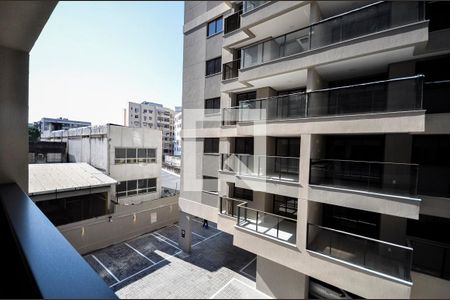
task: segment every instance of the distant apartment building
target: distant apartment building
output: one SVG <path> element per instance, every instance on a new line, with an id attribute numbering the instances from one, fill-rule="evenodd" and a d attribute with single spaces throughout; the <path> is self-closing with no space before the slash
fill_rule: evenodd
<path id="1" fill-rule="evenodd" d="M 174 144 L 173 151 L 174 151 L 173 155 L 176 156 L 181 156 L 182 151 L 181 140 L 182 119 L 182 111 L 180 107 L 179 111 L 175 111 L 174 122 Z"/>
<path id="2" fill-rule="evenodd" d="M 129 114 L 128 123 L 129 127 L 138 128 L 148 128 L 157 129 L 162 131 L 162 148 L 163 150 L 162 155 L 173 155 L 174 131 L 174 111 L 171 109 L 163 107 L 163 105 L 158 103 L 143 101 L 145 102 L 139 103 L 129 102 Z"/>
<path id="3" fill-rule="evenodd" d="M 233 235 L 233 244 L 257 255 L 256 287 L 270 296 L 278 298 L 447 298 L 450 294 L 450 235 L 445 233 L 450 226 L 450 46 L 450 22 L 446 12 L 450 9 L 449 2 L 385 1 L 186 1 L 184 20 L 183 125 L 180 209 L 180 247 L 189 252 L 192 239 L 191 226 L 192 215 L 217 222 L 218 228 Z"/>
<path id="4" fill-rule="evenodd" d="M 135 204 L 160 198 L 161 192 L 160 174 L 162 161 L 161 150 L 161 131 L 148 128 L 134 128 L 108 124 L 108 125 L 85 127 L 51 132 L 42 136 L 41 139 L 45 141 L 57 141 L 67 143 L 68 162 L 85 162 L 103 172 L 107 175 L 118 181 L 111 200 L 119 204 Z"/>
<path id="5" fill-rule="evenodd" d="M 66 130 L 68 129 L 82 127 L 91 126 L 91 122 L 80 121 L 70 120 L 66 118 L 60 118 L 62 117 L 58 118 L 42 118 L 40 121 L 36 122 L 38 127 L 40 130 L 41 134 L 45 132 L 49 132 L 57 130 Z"/>

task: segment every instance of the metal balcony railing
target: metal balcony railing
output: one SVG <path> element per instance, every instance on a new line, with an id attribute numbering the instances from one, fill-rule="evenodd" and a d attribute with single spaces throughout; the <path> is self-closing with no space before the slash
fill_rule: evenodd
<path id="1" fill-rule="evenodd" d="M 410 274 L 412 263 L 413 250 L 412 248 L 366 237 L 334 229 L 308 223 L 307 240 L 307 249 L 314 252 L 369 270 L 410 283 L 411 279 Z"/>
<path id="2" fill-rule="evenodd" d="M 222 79 L 225 80 L 236 78 L 238 77 L 238 71 L 240 68 L 240 59 L 238 59 L 223 64 L 223 66 L 222 71 L 223 69 L 222 75 Z"/>
<path id="3" fill-rule="evenodd" d="M 247 203 L 236 205 L 237 209 L 237 226 L 286 242 L 292 244 L 296 245 L 296 228 L 297 220 L 247 207 Z"/>
<path id="4" fill-rule="evenodd" d="M 236 30 L 240 28 L 240 20 L 242 12 L 243 11 L 238 11 L 234 13 L 226 18 L 224 24 L 225 24 L 224 29 L 224 33 L 226 34 Z"/>
<path id="5" fill-rule="evenodd" d="M 450 245 L 436 242 L 429 240 L 422 239 L 414 237 L 409 237 L 408 241 L 410 246 L 414 249 L 414 253 L 412 267 L 413 270 L 419 272 L 442 278 L 450 281 Z"/>
<path id="6" fill-rule="evenodd" d="M 269 40 L 248 46 L 242 49 L 242 68 L 245 68 L 271 61 L 283 57 L 296 54 L 334 44 L 344 41 L 401 26 L 424 20 L 424 2 L 416 1 L 387 1 L 374 3 L 318 22 L 309 26 Z"/>
<path id="7" fill-rule="evenodd" d="M 291 182 L 298 182 L 299 176 L 299 157 L 293 157 L 271 156 L 259 155 L 237 154 L 222 154 L 221 170 L 235 173 L 239 175 L 244 175 Z"/>
<path id="8" fill-rule="evenodd" d="M 422 96 L 424 75 L 418 75 L 410 77 L 398 78 L 386 80 L 325 89 L 308 92 L 303 92 L 266 98 L 241 101 L 239 107 L 223 108 L 222 122 L 223 126 L 234 125 L 238 122 L 281 120 L 317 117 L 393 112 L 421 110 L 423 106 Z"/>
<path id="9" fill-rule="evenodd" d="M 379 162 L 327 159 L 312 159 L 310 169 L 310 184 L 345 188 L 350 189 L 367 191 L 376 193 L 389 194 L 408 196 L 416 196 L 418 188 L 418 179 L 419 167 L 417 164 L 403 163 Z"/>

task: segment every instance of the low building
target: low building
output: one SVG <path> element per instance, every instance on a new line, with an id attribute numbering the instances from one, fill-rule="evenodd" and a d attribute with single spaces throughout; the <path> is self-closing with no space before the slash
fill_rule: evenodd
<path id="1" fill-rule="evenodd" d="M 28 155 L 29 159 L 29 164 L 33 164 L 38 163 L 38 164 L 47 163 L 63 163 L 67 162 L 67 148 L 65 142 L 48 142 L 40 141 L 38 142 L 29 142 L 29 151 Z"/>
<path id="2" fill-rule="evenodd" d="M 140 103 L 129 102 L 129 119 L 128 123 L 129 127 L 140 128 L 150 128 L 162 130 L 162 143 L 163 155 L 173 155 L 174 131 L 174 110 L 165 107 L 161 104 L 152 102 L 145 101 Z"/>
<path id="3" fill-rule="evenodd" d="M 85 127 L 51 132 L 43 135 L 41 139 L 48 141 L 66 142 L 68 147 L 68 162 L 85 162 L 118 181 L 117 187 L 114 188 L 114 194 L 111 200 L 119 204 L 135 204 L 160 198 L 161 190 L 160 176 L 162 160 L 161 131 L 148 128 L 133 128 L 110 124 L 105 125 Z"/>
<path id="4" fill-rule="evenodd" d="M 40 121 L 36 122 L 38 124 L 36 124 L 40 130 L 41 134 L 45 132 L 49 132 L 57 130 L 65 130 L 73 128 L 77 128 L 82 127 L 91 126 L 90 122 L 83 121 L 69 120 L 70 119 L 59 117 L 61 118 L 47 118 L 43 117 Z"/>
<path id="5" fill-rule="evenodd" d="M 105 215 L 113 211 L 110 200 L 117 181 L 108 176 L 86 163 L 57 163 L 53 164 L 29 164 L 29 195 L 36 204 L 55 226 L 58 226 Z"/>

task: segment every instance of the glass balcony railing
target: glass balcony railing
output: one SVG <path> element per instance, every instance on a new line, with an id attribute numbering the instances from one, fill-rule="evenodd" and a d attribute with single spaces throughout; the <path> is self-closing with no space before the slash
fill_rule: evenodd
<path id="1" fill-rule="evenodd" d="M 229 216 L 233 217 L 237 217 L 238 215 L 238 205 L 244 204 L 242 205 L 246 206 L 247 201 L 234 198 L 222 197 L 220 199 L 220 206 L 219 210 L 220 214 Z"/>
<path id="2" fill-rule="evenodd" d="M 296 244 L 296 231 L 297 220 L 282 216 L 277 215 L 247 207 L 246 204 L 237 205 L 237 226 L 262 234 L 291 244 Z"/>
<path id="3" fill-rule="evenodd" d="M 225 80 L 236 78 L 238 77 L 238 71 L 240 68 L 240 59 L 237 59 L 223 64 L 222 79 Z"/>
<path id="4" fill-rule="evenodd" d="M 243 4 L 243 12 L 246 13 L 251 11 L 266 3 L 267 1 L 244 1 Z"/>
<path id="5" fill-rule="evenodd" d="M 319 48 L 366 35 L 424 20 L 424 2 L 416 1 L 387 1 L 372 4 L 332 17 L 298 30 L 242 49 L 242 68 L 246 68 L 298 53 Z"/>
<path id="6" fill-rule="evenodd" d="M 359 161 L 328 159 L 312 159 L 310 169 L 310 184 L 337 187 L 349 189 L 360 190 L 378 193 L 411 196 L 417 196 L 418 180 L 418 170 L 419 166 L 417 164 L 399 163 L 379 162 Z"/>
<path id="7" fill-rule="evenodd" d="M 301 93 L 296 93 L 260 99 L 241 101 L 239 107 L 223 108 L 222 125 L 234 125 L 238 122 L 279 120 L 319 117 L 376 113 L 421 110 L 423 105 L 422 96 L 424 75 L 418 75 L 411 77 L 399 78 L 340 87 L 331 88 Z"/>
<path id="8" fill-rule="evenodd" d="M 419 272 L 442 278 L 450 281 L 450 245 L 436 242 L 430 240 L 426 240 L 414 237 L 410 237 L 408 241 L 412 248 L 414 249 L 414 253 L 412 267 L 413 270 Z"/>
<path id="9" fill-rule="evenodd" d="M 226 34 L 236 30 L 240 28 L 240 17 L 242 13 L 242 11 L 238 11 L 231 15 L 226 18 L 225 17 L 224 28 L 224 33 Z"/>
<path id="10" fill-rule="evenodd" d="M 411 282 L 410 272 L 412 263 L 413 249 L 409 247 L 394 244 L 334 229 L 312 224 L 308 224 L 307 249 L 321 254 L 345 262 L 392 277 L 405 281 Z"/>
<path id="11" fill-rule="evenodd" d="M 299 176 L 299 157 L 293 157 L 271 156 L 259 155 L 237 154 L 222 154 L 222 159 L 221 170 L 235 173 L 239 175 L 244 175 L 291 182 L 298 182 Z"/>

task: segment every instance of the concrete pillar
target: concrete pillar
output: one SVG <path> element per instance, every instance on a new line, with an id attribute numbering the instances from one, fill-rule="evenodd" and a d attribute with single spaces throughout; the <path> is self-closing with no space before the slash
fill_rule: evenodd
<path id="1" fill-rule="evenodd" d="M 0 148 L 0 184 L 7 183 L 17 183 L 24 192 L 28 192 L 28 132 L 27 128 L 28 124 L 28 91 L 29 57 L 28 53 L 0 46 Z"/>
<path id="2" fill-rule="evenodd" d="M 262 292 L 274 298 L 289 299 L 303 299 L 307 298 L 308 292 L 308 277 L 303 274 L 264 258 L 258 255 L 257 261 L 256 288 Z"/>
<path id="3" fill-rule="evenodd" d="M 310 24 L 312 24 L 321 20 L 322 18 L 322 14 L 320 10 L 320 8 L 317 2 L 316 1 L 312 1 L 310 4 Z"/>
<path id="4" fill-rule="evenodd" d="M 180 211 L 179 216 L 179 223 L 178 221 L 179 229 L 179 235 L 178 239 L 179 247 L 185 252 L 190 253 L 191 251 L 192 239 L 192 218 L 194 217 L 184 212 Z"/>
<path id="5" fill-rule="evenodd" d="M 380 221 L 380 240 L 398 244 L 405 245 L 406 239 L 406 234 L 407 220 L 408 219 L 389 215 L 383 215 L 382 213 Z"/>
<path id="6" fill-rule="evenodd" d="M 307 110 L 308 116 L 314 116 L 323 115 L 327 112 L 328 102 L 328 97 L 324 96 L 319 97 L 319 94 L 308 94 L 308 103 Z M 309 92 L 327 87 L 327 82 L 323 80 L 316 70 L 316 69 L 310 67 L 307 71 L 307 82 L 306 91 Z"/>

